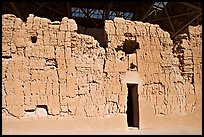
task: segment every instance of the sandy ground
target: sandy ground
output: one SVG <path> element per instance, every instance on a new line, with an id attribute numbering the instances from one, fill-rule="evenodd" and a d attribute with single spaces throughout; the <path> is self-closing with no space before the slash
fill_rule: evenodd
<path id="1" fill-rule="evenodd" d="M 174 128 L 171 127 L 167 128 L 147 129 L 140 129 L 131 127 L 127 128 L 113 129 L 108 127 L 108 124 L 106 129 L 101 130 L 98 124 L 95 126 L 99 129 L 94 129 L 94 127 L 92 126 L 86 126 L 86 128 L 82 128 L 80 127 L 84 127 L 85 123 L 81 123 L 81 124 L 76 126 L 75 128 L 72 123 L 67 121 L 61 120 L 39 121 L 41 120 L 33 121 L 26 121 L 6 120 L 4 118 L 2 125 L 2 134 L 5 135 L 202 135 L 202 127 L 198 126 L 190 127 L 184 127 L 186 126 Z"/>
<path id="2" fill-rule="evenodd" d="M 3 135 L 202 135 L 202 130 L 200 129 L 190 129 L 192 128 L 186 129 L 143 129 L 139 130 L 136 128 L 128 128 L 130 129 L 118 130 L 113 130 L 95 131 L 89 131 L 77 130 L 73 131 L 57 130 L 54 129 L 49 131 L 30 131 L 24 130 L 18 131 L 12 130 L 5 132 L 3 132 Z"/>

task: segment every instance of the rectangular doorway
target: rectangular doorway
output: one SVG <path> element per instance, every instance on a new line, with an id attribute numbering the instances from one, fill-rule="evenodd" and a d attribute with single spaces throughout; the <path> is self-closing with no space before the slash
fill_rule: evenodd
<path id="1" fill-rule="evenodd" d="M 139 111 L 138 96 L 138 84 L 127 84 L 128 88 L 127 104 L 127 119 L 128 127 L 138 127 L 139 129 Z"/>

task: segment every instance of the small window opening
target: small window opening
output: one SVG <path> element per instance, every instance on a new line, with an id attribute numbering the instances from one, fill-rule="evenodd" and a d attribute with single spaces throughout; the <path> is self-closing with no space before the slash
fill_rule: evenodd
<path id="1" fill-rule="evenodd" d="M 37 104 L 36 109 L 40 108 L 41 109 L 45 109 L 46 111 L 47 112 L 48 112 L 48 108 L 47 105 L 38 105 Z"/>
<path id="2" fill-rule="evenodd" d="M 37 36 L 31 36 L 31 39 L 32 43 L 36 43 L 37 41 Z"/>

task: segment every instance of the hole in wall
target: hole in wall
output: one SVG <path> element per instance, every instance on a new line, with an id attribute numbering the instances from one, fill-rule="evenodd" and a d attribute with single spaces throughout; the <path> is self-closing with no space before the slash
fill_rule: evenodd
<path id="1" fill-rule="evenodd" d="M 122 51 L 124 51 L 126 55 L 127 54 L 131 54 L 136 53 L 136 49 L 140 49 L 139 43 L 135 41 L 131 40 L 128 40 L 126 39 L 123 45 Z"/>
<path id="2" fill-rule="evenodd" d="M 6 56 L 2 56 L 2 59 L 11 59 L 12 57 L 13 56 L 9 56 L 5 55 Z"/>
<path id="3" fill-rule="evenodd" d="M 36 108 L 36 114 L 41 115 L 47 115 L 48 113 L 48 109 L 47 105 L 37 105 Z"/>
<path id="4" fill-rule="evenodd" d="M 31 36 L 31 39 L 32 43 L 36 43 L 37 41 L 37 36 Z"/>
<path id="5" fill-rule="evenodd" d="M 133 63 L 130 64 L 130 69 L 132 69 L 136 68 L 136 65 Z"/>
<path id="6" fill-rule="evenodd" d="M 35 109 L 28 109 L 26 110 L 24 111 L 26 112 L 35 112 Z"/>

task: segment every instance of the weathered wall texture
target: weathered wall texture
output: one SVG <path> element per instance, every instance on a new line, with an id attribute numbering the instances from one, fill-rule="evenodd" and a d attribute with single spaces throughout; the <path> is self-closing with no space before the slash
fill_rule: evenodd
<path id="1" fill-rule="evenodd" d="M 158 122 L 155 116 L 171 116 L 182 116 L 190 114 L 199 115 L 199 119 L 196 119 L 199 124 L 201 120 L 202 110 L 202 101 L 201 97 L 202 91 L 202 76 L 201 72 L 202 68 L 202 47 L 202 26 L 189 26 L 188 30 L 188 34 L 179 34 L 174 42 L 171 40 L 168 33 L 160 29 L 158 25 L 153 25 L 148 23 L 136 22 L 120 19 L 122 18 L 115 18 L 114 21 L 106 21 L 105 29 L 107 33 L 106 40 L 108 43 L 108 48 L 113 50 L 123 46 L 124 42 L 127 37 L 125 37 L 125 33 L 131 33 L 133 38 L 135 37 L 140 46 L 140 49 L 136 49 L 136 53 L 132 54 L 128 54 L 125 58 L 129 58 L 127 63 L 123 61 L 129 68 L 131 63 L 136 64 L 143 84 L 138 85 L 142 88 L 138 91 L 140 102 L 140 112 L 141 124 L 145 126 L 150 125 L 156 126 L 157 124 L 168 125 L 167 119 L 165 123 L 158 123 Z M 113 64 L 117 65 L 121 60 L 116 59 Z M 120 58 L 122 56 L 116 51 L 116 58 Z M 121 67 L 115 67 L 118 69 L 126 65 L 118 65 Z M 189 118 L 189 123 L 193 122 Z M 123 72 L 126 72 L 126 66 Z"/>
<path id="2" fill-rule="evenodd" d="M 101 47 L 100 43 L 91 36 L 77 33 L 77 25 L 73 19 L 63 18 L 61 22 L 52 22 L 45 18 L 41 18 L 30 15 L 25 23 L 13 15 L 6 14 L 2 16 L 2 114 L 8 116 L 13 116 L 20 119 L 23 118 L 34 117 L 38 118 L 47 117 L 91 117 L 95 118 L 121 114 L 125 116 L 127 108 L 127 83 L 137 83 L 139 87 L 138 94 L 139 94 L 140 124 L 144 127 L 154 119 L 162 115 L 166 117 L 193 114 L 198 111 L 199 118 L 201 119 L 202 87 L 201 83 L 202 75 L 201 70 L 202 66 L 201 51 L 202 37 L 201 26 L 193 27 L 189 25 L 188 34 L 179 35 L 174 43 L 170 38 L 168 33 L 160 29 L 158 25 L 154 25 L 147 23 L 129 21 L 121 18 L 115 18 L 114 21 L 105 21 L 105 32 L 104 40 L 107 44 L 106 48 Z M 154 120 L 151 124 L 154 125 Z"/>
<path id="3" fill-rule="evenodd" d="M 148 23 L 126 21 L 117 17 L 114 22 L 110 21 L 106 21 L 106 28 L 105 28 L 108 33 L 108 39 L 109 49 L 115 49 L 123 44 L 126 38 L 124 34 L 128 32 L 129 33 L 136 37 L 136 41 L 140 44 L 140 49 L 136 50 L 136 53 L 127 55 L 127 59 L 129 55 L 129 59 L 128 66 L 129 68 L 131 63 L 138 65 L 138 71 L 141 77 L 142 81 L 142 89 L 139 93 L 141 99 L 145 99 L 152 103 L 152 107 L 155 115 L 178 115 L 193 112 L 196 107 L 196 104 L 199 103 L 198 98 L 200 97 L 201 89 L 201 33 L 201 27 L 189 27 L 190 38 L 187 34 L 179 35 L 176 40 L 174 44 L 170 38 L 168 33 L 163 31 L 156 25 L 152 25 Z M 115 59 L 115 61 L 110 61 L 117 65 L 120 60 Z M 120 55 L 116 55 L 116 57 L 120 58 Z M 124 72 L 128 71 L 125 67 Z M 195 90 L 195 88 L 199 88 L 199 90 Z M 117 70 L 120 67 L 116 67 Z"/>

